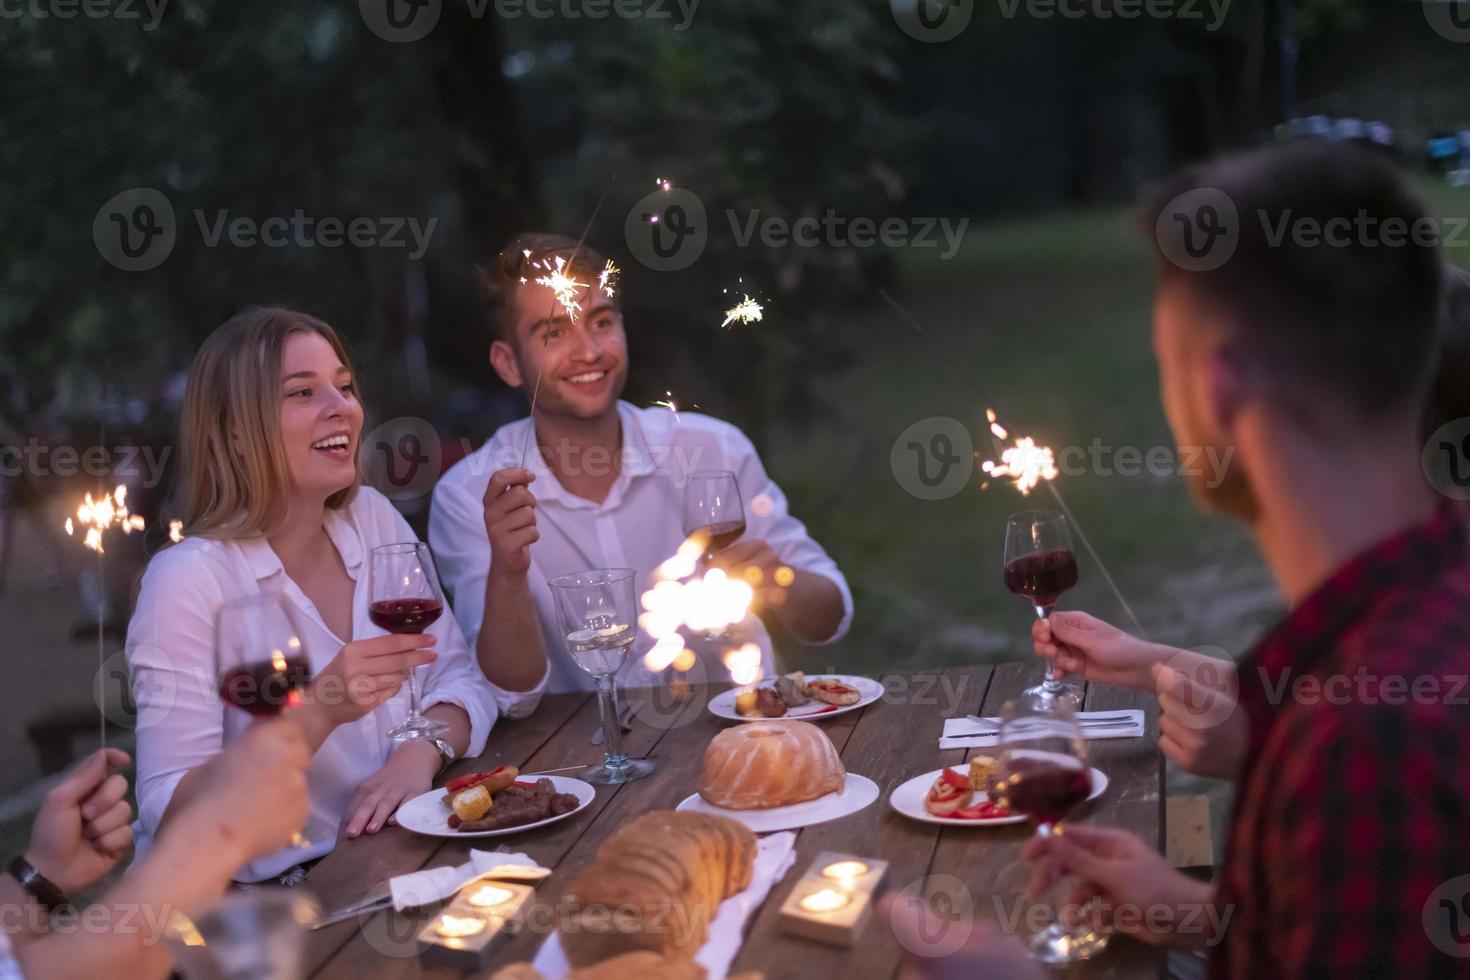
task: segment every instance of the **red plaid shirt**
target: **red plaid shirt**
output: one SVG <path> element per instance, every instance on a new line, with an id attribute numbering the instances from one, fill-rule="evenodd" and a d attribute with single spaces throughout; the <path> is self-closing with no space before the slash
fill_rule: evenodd
<path id="1" fill-rule="evenodd" d="M 1383 541 L 1342 567 L 1266 636 L 1240 667 L 1240 698 L 1250 724 L 1250 749 L 1238 789 L 1218 899 L 1231 915 L 1224 941 L 1213 951 L 1212 974 L 1231 977 L 1470 976 L 1470 549 L 1462 510 L 1446 504 L 1430 520 Z"/>

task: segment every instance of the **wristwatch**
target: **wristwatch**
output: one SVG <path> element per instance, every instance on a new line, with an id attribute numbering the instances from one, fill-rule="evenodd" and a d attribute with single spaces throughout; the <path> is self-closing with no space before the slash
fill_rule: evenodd
<path id="1" fill-rule="evenodd" d="M 6 869 L 32 897 L 50 913 L 63 906 L 70 905 L 70 900 L 64 891 L 43 875 L 22 855 L 17 855 Z"/>

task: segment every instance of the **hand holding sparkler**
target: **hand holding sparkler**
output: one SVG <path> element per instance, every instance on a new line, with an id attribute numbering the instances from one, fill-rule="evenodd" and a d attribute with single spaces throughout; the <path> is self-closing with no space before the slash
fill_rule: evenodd
<path id="1" fill-rule="evenodd" d="M 484 519 L 491 550 L 491 573 L 524 576 L 530 569 L 530 546 L 539 539 L 535 516 L 536 498 L 528 487 L 536 478 L 535 474 L 525 468 L 506 468 L 492 475 L 483 498 Z"/>

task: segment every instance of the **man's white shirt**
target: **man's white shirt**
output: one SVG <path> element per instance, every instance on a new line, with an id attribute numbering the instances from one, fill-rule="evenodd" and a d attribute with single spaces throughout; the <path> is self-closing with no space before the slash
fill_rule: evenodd
<path id="1" fill-rule="evenodd" d="M 854 604 L 846 581 L 833 560 L 789 511 L 784 493 L 768 476 L 752 443 L 736 426 L 701 414 L 617 403 L 623 434 L 619 474 L 605 500 L 598 503 L 567 493 L 534 446 L 523 464 L 537 477 L 529 487 L 535 498 L 539 540 L 530 547 L 529 583 L 550 660 L 548 691 L 589 690 L 593 680 L 570 659 L 557 621 L 549 580 L 591 568 L 625 567 L 636 570 L 639 595 L 652 585 L 654 569 L 674 554 L 686 537 L 682 525 L 683 490 L 696 471 L 727 470 L 736 475 L 745 509 L 746 540 L 765 540 L 785 565 L 830 579 L 842 594 L 843 618 L 828 643 L 843 637 L 849 628 Z M 490 555 L 482 503 L 490 478 L 498 470 L 520 466 L 531 423 L 529 417 L 502 427 L 481 447 L 453 466 L 435 486 L 428 535 L 460 626 L 473 649 L 481 628 Z M 689 644 L 700 656 L 697 666 L 686 676 L 692 682 L 727 679 L 718 655 L 725 645 L 695 641 Z M 621 678 L 628 686 L 649 686 L 656 680 L 640 663 L 653 641 L 641 629 Z M 760 645 L 766 674 L 775 670 L 770 638 L 759 618 L 751 614 L 741 628 L 743 640 Z M 586 452 L 558 461 L 563 467 L 610 467 L 613 459 Z"/>

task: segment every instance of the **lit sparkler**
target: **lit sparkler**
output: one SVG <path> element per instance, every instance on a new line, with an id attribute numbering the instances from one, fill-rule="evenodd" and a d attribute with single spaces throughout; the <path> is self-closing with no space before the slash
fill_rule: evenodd
<path id="1" fill-rule="evenodd" d="M 556 301 L 566 312 L 568 318 L 574 322 L 581 309 L 581 304 L 578 298 L 588 285 L 574 279 L 566 274 L 567 262 L 565 257 L 559 255 L 554 257 L 554 268 L 545 275 L 534 279 L 535 283 L 551 289 L 555 295 Z"/>
<path id="2" fill-rule="evenodd" d="M 609 258 L 599 276 L 598 289 L 603 292 L 610 298 L 615 297 L 618 280 L 622 270 Z"/>
<path id="3" fill-rule="evenodd" d="M 1011 477 L 1018 491 L 1025 496 L 1043 480 L 1052 481 L 1058 474 L 1052 449 L 1036 443 L 1032 437 L 1016 438 L 1014 445 L 1002 449 L 1000 464 L 988 459 L 981 463 L 981 468 L 988 476 L 998 478 Z M 987 408 L 986 413 L 992 435 L 998 440 L 1003 441 L 1009 438 L 1009 433 L 998 421 L 994 411 Z"/>
<path id="4" fill-rule="evenodd" d="M 127 488 L 120 483 L 111 494 L 95 498 L 89 490 L 76 510 L 75 519 L 68 517 L 65 522 L 65 530 L 69 536 L 74 536 L 78 527 L 85 528 L 83 544 L 97 554 L 97 586 L 98 590 L 97 635 L 98 673 L 100 678 L 105 659 L 104 630 L 106 603 L 106 591 L 103 572 L 104 536 L 107 530 L 118 527 L 125 534 L 144 530 L 145 524 L 143 517 L 129 513 L 126 502 Z M 106 747 L 106 717 L 103 699 L 98 697 L 100 745 Z"/>
<path id="5" fill-rule="evenodd" d="M 176 519 L 169 521 L 169 540 L 175 543 L 181 542 L 185 537 L 182 531 L 183 525 L 183 521 Z"/>
<path id="6" fill-rule="evenodd" d="M 118 485 L 112 494 L 94 499 L 90 490 L 86 493 L 83 502 L 77 507 L 75 523 L 71 517 L 66 518 L 65 528 L 69 536 L 74 536 L 77 524 L 86 529 L 83 542 L 86 547 L 100 554 L 104 552 L 103 536 L 105 531 L 114 527 L 122 529 L 125 534 L 143 530 L 145 525 L 143 517 L 129 513 L 126 503 L 126 486 Z"/>

